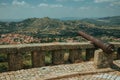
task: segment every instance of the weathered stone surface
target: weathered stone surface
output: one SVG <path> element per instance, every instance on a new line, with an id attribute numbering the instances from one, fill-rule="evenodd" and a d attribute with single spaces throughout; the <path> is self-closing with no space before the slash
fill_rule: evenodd
<path id="1" fill-rule="evenodd" d="M 110 42 L 111 45 L 112 43 L 115 47 L 116 48 L 120 47 L 120 42 Z"/>
<path id="2" fill-rule="evenodd" d="M 90 48 L 86 49 L 86 61 L 88 61 L 94 57 L 94 55 L 95 49 L 93 48 Z"/>
<path id="3" fill-rule="evenodd" d="M 44 43 L 30 44 L 24 44 L 10 45 L 1 45 L 0 48 L 0 53 L 6 53 L 7 54 L 9 52 L 24 52 L 38 50 L 51 50 L 66 49 L 77 49 L 81 48 L 82 49 L 91 48 L 95 48 L 95 46 L 89 42 L 85 42 L 81 43 L 82 42 L 78 43 L 79 42 L 75 43 Z M 109 44 L 113 44 L 116 48 L 120 47 L 120 43 L 118 42 L 112 42 Z"/>
<path id="4" fill-rule="evenodd" d="M 94 48 L 94 45 L 89 43 L 90 42 L 85 42 L 87 43 L 45 43 L 31 44 L 24 44 L 10 45 L 1 45 L 0 48 L 0 53 L 16 52 L 25 52 L 30 51 L 43 50 L 48 51 L 52 50 L 67 49 L 72 49 L 87 48 Z"/>
<path id="5" fill-rule="evenodd" d="M 120 48 L 118 48 L 117 51 L 117 59 L 120 59 Z"/>
<path id="6" fill-rule="evenodd" d="M 94 67 L 94 63 L 92 61 L 90 62 L 85 62 L 73 64 L 66 64 L 54 66 L 49 66 L 37 68 L 28 69 L 24 70 L 13 71 L 9 72 L 0 73 L 0 80 L 119 80 L 120 78 L 120 72 L 115 70 L 111 68 L 107 68 L 97 69 Z M 120 65 L 120 60 L 116 61 L 114 61 L 116 65 L 117 64 Z"/>
<path id="7" fill-rule="evenodd" d="M 33 51 L 32 54 L 32 66 L 35 67 L 40 67 L 45 65 L 45 51 Z"/>
<path id="8" fill-rule="evenodd" d="M 113 58 L 112 54 L 107 54 L 105 53 L 100 49 L 95 51 L 94 62 L 96 68 L 104 68 L 111 67 L 113 64 Z"/>
<path id="9" fill-rule="evenodd" d="M 64 55 L 65 51 L 63 50 L 53 50 L 55 51 L 51 51 L 53 52 L 52 55 L 52 63 L 55 64 L 63 64 L 64 62 Z"/>
<path id="10" fill-rule="evenodd" d="M 11 54 L 11 58 L 13 55 L 14 57 L 14 55 L 10 53 L 15 53 L 15 54 L 19 52 L 19 54 L 20 56 L 22 52 L 23 53 L 30 51 L 28 52 L 35 51 L 52 51 L 67 50 L 65 49 L 70 50 L 84 49 L 88 49 L 86 51 L 86 56 L 87 56 L 86 60 L 90 60 L 88 59 L 92 57 L 94 53 L 93 54 L 94 50 L 90 50 L 95 47 L 94 45 L 89 42 L 85 42 L 87 43 L 46 43 L 46 44 L 44 43 L 40 44 L 42 43 L 38 44 L 25 44 L 11 45 L 1 45 L 0 48 L 0 53 L 10 54 L 9 53 Z M 19 66 L 22 64 L 21 61 L 21 57 L 18 58 L 14 60 L 16 60 L 16 63 L 13 64 L 19 63 L 21 63 Z M 120 46 L 120 43 L 112 43 L 110 44 L 115 44 L 117 48 Z M 76 59 L 76 58 L 72 58 L 71 56 L 71 62 L 74 62 L 74 59 Z M 72 51 L 70 52 L 75 52 L 75 54 L 78 52 Z M 20 60 L 19 62 L 17 61 L 19 58 Z M 11 64 L 8 65 L 11 66 L 14 64 L 9 65 Z M 18 67 L 19 70 L 21 67 Z M 119 50 L 118 48 L 118 52 L 119 54 Z M 9 61 L 9 62 L 10 63 L 12 60 Z M 10 59 L 10 56 L 8 56 L 9 57 Z M 35 64 L 37 64 L 36 62 Z M 16 56 L 17 58 L 17 55 Z"/>
<path id="11" fill-rule="evenodd" d="M 8 62 L 9 70 L 12 71 L 22 69 L 22 64 L 23 66 L 22 59 L 22 54 L 18 52 L 19 53 L 9 53 L 8 56 Z"/>
<path id="12" fill-rule="evenodd" d="M 75 63 L 73 62 L 78 62 L 82 61 L 82 57 L 81 52 L 82 54 L 81 49 L 70 49 L 69 52 L 69 58 L 70 62 Z"/>

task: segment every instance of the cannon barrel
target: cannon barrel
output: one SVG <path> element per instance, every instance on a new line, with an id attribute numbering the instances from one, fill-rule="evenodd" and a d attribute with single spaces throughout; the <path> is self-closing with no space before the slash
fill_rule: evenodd
<path id="1" fill-rule="evenodd" d="M 95 38 L 90 35 L 87 34 L 81 31 L 79 31 L 78 34 L 80 35 L 84 38 L 92 42 L 92 44 L 93 44 L 98 47 L 102 49 L 104 52 L 109 54 L 113 52 L 114 50 L 114 45 L 107 43 L 103 43 L 102 41 Z"/>

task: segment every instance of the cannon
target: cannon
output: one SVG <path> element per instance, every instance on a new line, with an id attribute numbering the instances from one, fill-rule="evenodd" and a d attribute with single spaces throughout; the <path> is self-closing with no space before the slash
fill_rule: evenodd
<path id="1" fill-rule="evenodd" d="M 79 31 L 78 34 L 82 36 L 84 38 L 90 41 L 92 41 L 90 42 L 99 48 L 101 48 L 105 53 L 110 54 L 113 52 L 114 52 L 114 45 L 107 43 L 105 43 L 100 40 L 95 38 L 90 35 L 86 34 L 85 32 Z"/>

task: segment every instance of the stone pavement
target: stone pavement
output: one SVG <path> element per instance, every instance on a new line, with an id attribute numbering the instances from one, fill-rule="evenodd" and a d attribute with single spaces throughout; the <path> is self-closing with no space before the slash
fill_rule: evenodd
<path id="1" fill-rule="evenodd" d="M 71 64 L 65 64 L 53 66 L 47 66 L 39 68 L 35 68 L 22 70 L 7 72 L 0 73 L 0 80 L 120 80 L 120 72 L 118 70 L 120 69 L 115 70 L 115 69 L 108 68 L 102 69 L 97 69 L 94 67 L 94 63 L 91 61 L 87 62 L 86 62 Z M 118 66 L 120 66 L 120 60 L 118 60 L 116 61 L 113 62 Z"/>

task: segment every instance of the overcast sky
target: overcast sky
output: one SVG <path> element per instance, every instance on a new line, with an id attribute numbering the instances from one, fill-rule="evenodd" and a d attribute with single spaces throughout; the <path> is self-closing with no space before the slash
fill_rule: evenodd
<path id="1" fill-rule="evenodd" d="M 79 17 L 83 18 L 92 17 L 99 17 L 112 16 L 116 16 L 120 15 L 120 0 L 0 0 L 0 19 L 22 19 L 36 17 L 49 17 L 53 18 L 70 17 Z"/>

